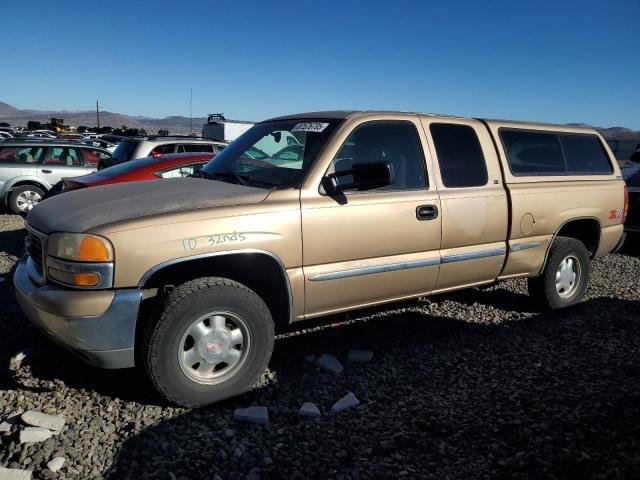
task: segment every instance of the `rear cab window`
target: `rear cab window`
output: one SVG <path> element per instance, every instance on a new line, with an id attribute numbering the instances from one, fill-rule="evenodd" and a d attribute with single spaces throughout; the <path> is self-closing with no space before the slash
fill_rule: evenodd
<path id="1" fill-rule="evenodd" d="M 499 134 L 511 173 L 516 176 L 573 175 L 607 175 L 613 173 L 613 166 L 600 140 L 595 134 L 560 132 L 506 128 L 499 128 Z"/>

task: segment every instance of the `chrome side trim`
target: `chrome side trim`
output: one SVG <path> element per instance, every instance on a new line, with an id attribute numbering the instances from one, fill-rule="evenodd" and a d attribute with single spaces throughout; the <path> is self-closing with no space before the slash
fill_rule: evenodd
<path id="1" fill-rule="evenodd" d="M 258 249 L 240 249 L 236 250 L 230 250 L 219 252 L 212 252 L 177 258 L 163 262 L 151 268 L 143 275 L 138 284 L 138 287 L 142 288 L 152 275 L 164 268 L 180 263 L 212 257 L 239 254 L 264 254 L 275 260 L 279 267 L 284 278 L 287 289 L 289 308 L 289 323 L 293 323 L 293 301 L 291 285 L 284 265 L 280 258 L 270 251 Z"/>
<path id="2" fill-rule="evenodd" d="M 526 243 L 516 244 L 510 246 L 510 251 L 512 252 L 516 252 L 528 249 L 534 248 L 540 245 L 542 243 L 540 242 L 528 242 Z"/>
<path id="3" fill-rule="evenodd" d="M 463 261 L 475 259 L 488 257 L 506 255 L 506 247 L 500 247 L 502 248 L 466 253 L 446 256 L 441 258 L 443 264 Z"/>
<path id="4" fill-rule="evenodd" d="M 50 267 L 64 272 L 75 273 L 95 273 L 99 275 L 99 283 L 94 286 L 81 286 L 65 283 L 55 279 L 50 275 L 47 276 L 51 282 L 81 290 L 94 289 L 100 289 L 111 288 L 113 285 L 113 275 L 114 267 L 113 263 L 89 263 L 69 261 L 63 261 L 54 257 L 50 256 L 47 259 L 47 275 Z"/>
<path id="5" fill-rule="evenodd" d="M 315 275 L 309 278 L 310 281 L 322 281 L 346 278 L 357 276 L 388 272 L 430 266 L 439 265 L 441 261 L 437 258 L 395 263 L 375 266 L 357 268 L 326 273 Z"/>

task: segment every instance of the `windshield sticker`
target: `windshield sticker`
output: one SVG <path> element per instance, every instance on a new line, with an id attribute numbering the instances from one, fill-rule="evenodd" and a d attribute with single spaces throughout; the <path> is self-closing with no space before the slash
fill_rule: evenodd
<path id="1" fill-rule="evenodd" d="M 312 132 L 322 132 L 330 123 L 316 122 L 307 122 L 305 123 L 299 123 L 295 125 L 291 131 L 293 132 L 297 131 Z"/>

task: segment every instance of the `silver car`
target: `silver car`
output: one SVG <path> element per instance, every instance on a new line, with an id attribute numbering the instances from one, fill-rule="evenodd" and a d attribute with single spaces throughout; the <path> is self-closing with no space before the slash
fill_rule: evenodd
<path id="1" fill-rule="evenodd" d="M 149 136 L 147 137 L 127 138 L 121 141 L 113 153 L 112 159 L 102 162 L 98 165 L 98 169 L 106 168 L 113 165 L 148 156 L 156 157 L 167 154 L 178 153 L 194 153 L 198 152 L 207 153 L 218 153 L 228 145 L 223 142 L 186 136 Z"/>
<path id="2" fill-rule="evenodd" d="M 65 177 L 72 177 L 86 174 L 95 171 L 99 162 L 111 159 L 111 153 L 104 149 L 74 141 L 65 141 L 30 139 L 11 139 L 0 144 L 0 199 L 13 212 L 17 214 L 26 213 L 45 197 L 46 192 L 61 181 Z"/>

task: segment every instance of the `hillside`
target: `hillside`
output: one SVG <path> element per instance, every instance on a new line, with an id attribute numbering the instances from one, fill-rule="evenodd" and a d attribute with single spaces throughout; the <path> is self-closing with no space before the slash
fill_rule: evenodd
<path id="1" fill-rule="evenodd" d="M 50 111 L 24 110 L 18 109 L 4 102 L 0 102 L 0 121 L 6 122 L 20 126 L 26 126 L 29 120 L 48 122 L 50 117 L 63 118 L 66 124 L 75 127 L 82 125 L 87 126 L 97 126 L 96 111 Z M 190 127 L 190 118 L 181 116 L 170 116 L 162 119 L 147 117 L 134 117 L 113 112 L 100 111 L 100 126 L 107 126 L 118 127 L 125 126 L 129 128 L 144 128 L 151 133 L 156 132 L 161 129 L 166 129 L 173 133 L 189 133 Z M 201 132 L 202 126 L 206 121 L 206 117 L 193 117 L 193 132 Z"/>
<path id="2" fill-rule="evenodd" d="M 142 116 L 130 116 L 113 112 L 100 111 L 100 122 L 102 126 L 137 128 L 145 128 L 150 134 L 166 128 L 172 134 L 189 133 L 191 121 L 188 117 L 180 116 L 170 116 L 163 118 L 157 118 Z M 18 109 L 4 102 L 0 102 L 0 121 L 8 122 L 20 126 L 25 126 L 29 120 L 47 122 L 50 117 L 63 118 L 66 123 L 74 127 L 81 125 L 90 126 L 97 126 L 95 111 L 51 111 L 25 110 Z M 640 144 L 640 132 L 618 126 L 605 128 L 596 127 L 605 138 L 613 140 L 637 140 Z M 201 132 L 202 126 L 206 121 L 206 117 L 194 117 L 192 123 L 194 132 Z M 573 123 L 569 125 L 577 125 L 590 126 L 581 123 Z"/>

